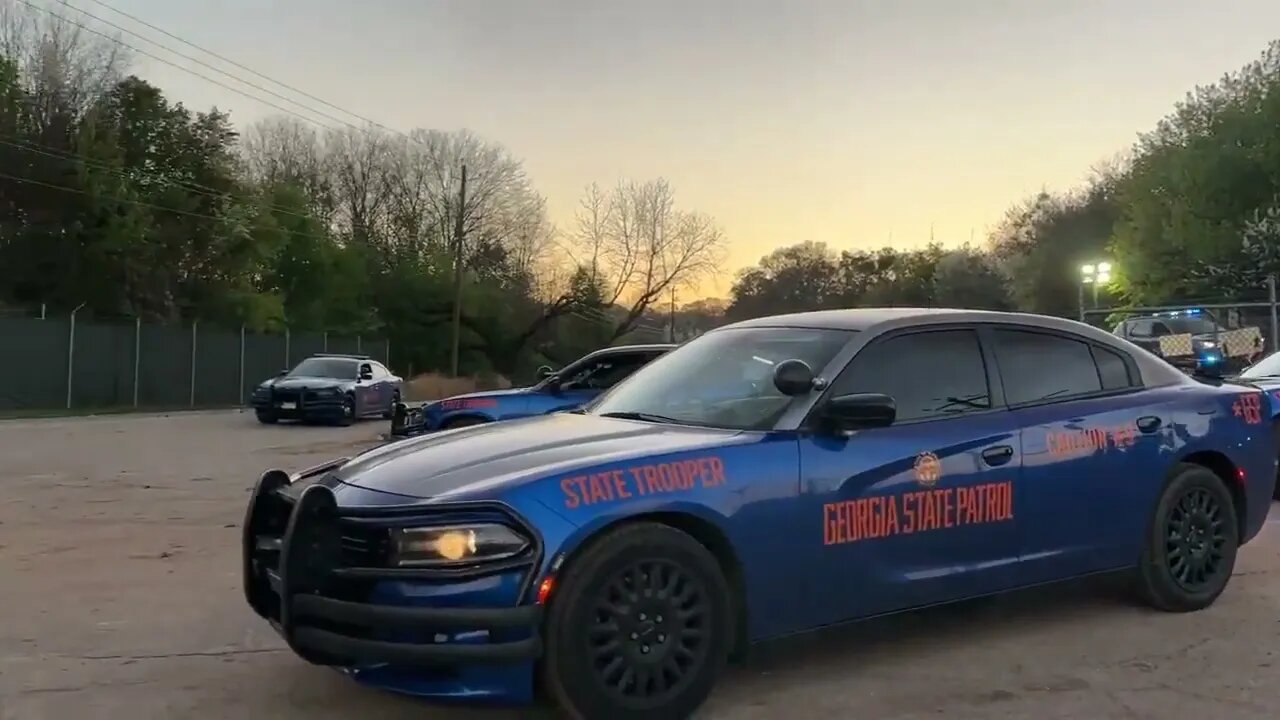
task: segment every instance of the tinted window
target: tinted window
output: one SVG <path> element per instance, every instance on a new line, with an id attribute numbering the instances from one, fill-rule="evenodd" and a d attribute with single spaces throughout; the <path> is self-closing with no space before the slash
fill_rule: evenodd
<path id="1" fill-rule="evenodd" d="M 1009 330 L 995 330 L 996 352 L 1008 404 L 1013 404 L 1038 401 L 1100 391 L 1103 387 L 1088 343 L 1047 334 Z"/>
<path id="2" fill-rule="evenodd" d="M 289 373 L 290 376 L 301 377 L 318 377 L 349 380 L 356 377 L 357 369 L 354 361 L 348 359 L 312 357 L 302 361 Z"/>
<path id="3" fill-rule="evenodd" d="M 985 367 L 976 333 L 969 330 L 950 330 L 903 335 L 872 344 L 858 353 L 833 384 L 832 395 L 862 392 L 884 393 L 896 400 L 898 421 L 906 421 L 986 410 L 991 406 Z"/>
<path id="4" fill-rule="evenodd" d="M 561 389 L 592 389 L 601 390 L 610 388 L 634 372 L 650 360 L 651 355 L 640 353 L 618 354 L 606 356 L 583 368 L 577 373 L 566 378 L 561 385 Z"/>
<path id="5" fill-rule="evenodd" d="M 1129 375 L 1128 367 L 1123 358 L 1118 353 L 1094 345 L 1092 349 L 1103 389 L 1109 390 L 1130 387 L 1133 383 Z"/>
<path id="6" fill-rule="evenodd" d="M 728 428 L 763 430 L 772 428 L 791 406 L 807 399 L 784 396 L 772 382 L 773 369 L 779 362 L 790 359 L 803 360 L 818 374 L 851 338 L 854 331 L 797 328 L 749 327 L 717 330 L 701 336 L 649 362 L 609 391 L 589 412 L 596 414 L 646 415 L 659 419 L 664 417 L 680 423 Z"/>
<path id="7" fill-rule="evenodd" d="M 1132 337 L 1150 337 L 1152 330 L 1152 322 L 1149 320 L 1137 320 L 1135 321 L 1130 321 L 1128 325 L 1128 334 Z"/>

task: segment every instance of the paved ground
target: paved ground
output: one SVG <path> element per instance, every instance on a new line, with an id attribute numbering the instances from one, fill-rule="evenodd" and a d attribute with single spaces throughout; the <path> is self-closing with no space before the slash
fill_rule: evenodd
<path id="1" fill-rule="evenodd" d="M 0 423 L 0 719 L 88 718 L 159 719 L 263 718 L 504 719 L 528 717 L 528 712 L 442 709 L 362 689 L 331 672 L 301 663 L 244 605 L 239 584 L 239 525 L 251 482 L 268 466 L 304 467 L 373 442 L 382 422 L 347 428 L 259 427 L 248 414 L 217 413 Z M 1280 524 L 1271 523 L 1261 538 L 1243 550 L 1235 583 L 1211 611 L 1187 616 L 1159 615 L 1125 603 L 1105 584 L 1024 594 L 1011 600 L 919 613 L 772 649 L 725 680 L 702 717 L 755 719 L 1074 718 L 1246 719 L 1280 717 L 1280 621 Z"/>

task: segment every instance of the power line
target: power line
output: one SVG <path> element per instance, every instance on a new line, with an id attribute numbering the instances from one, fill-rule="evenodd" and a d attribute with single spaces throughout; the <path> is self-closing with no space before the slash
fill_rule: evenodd
<path id="1" fill-rule="evenodd" d="M 111 194 L 98 194 L 79 189 L 64 186 L 0 172 L 0 178 L 23 184 L 38 186 L 70 193 L 88 196 L 98 195 L 119 202 L 165 212 L 218 222 L 223 222 L 225 218 L 153 204 L 143 201 L 134 200 Z M 283 228 L 277 228 L 279 232 L 315 239 L 330 239 L 326 236 Z"/>
<path id="2" fill-rule="evenodd" d="M 316 96 L 289 85 L 257 71 L 243 64 L 193 43 L 175 34 L 124 11 L 120 10 L 101 0 L 89 0 L 91 2 L 198 51 L 222 61 L 262 79 L 280 86 L 318 103 L 390 132 L 398 132 L 362 115 L 345 109 Z"/>
<path id="3" fill-rule="evenodd" d="M 32 143 L 13 136 L 0 134 L 0 144 L 24 151 L 69 162 L 80 162 L 89 167 L 101 170 L 126 180 L 132 179 L 125 168 L 118 168 L 86 156 Z M 259 204 L 259 199 L 218 190 L 187 181 L 152 177 L 148 176 L 148 180 L 158 184 L 177 188 L 195 194 L 220 199 L 226 198 L 242 202 Z M 307 220 L 320 220 L 312 216 L 294 212 L 270 203 L 261 203 L 264 208 L 280 214 Z M 10 142 L 16 138 L 18 142 Z"/>
<path id="4" fill-rule="evenodd" d="M 226 84 L 166 59 L 131 45 L 122 40 L 60 15 L 51 9 L 39 6 L 27 0 L 17 0 L 28 7 L 45 12 L 55 18 L 115 43 L 132 51 L 188 73 L 194 76 L 271 107 L 287 114 L 297 117 L 326 129 L 333 129 L 319 121 Z"/>
<path id="5" fill-rule="evenodd" d="M 356 129 L 361 129 L 345 120 L 338 118 L 250 81 L 244 79 L 190 55 L 175 50 L 134 31 L 82 9 L 69 4 L 68 0 L 60 0 L 63 6 L 108 26 L 143 40 L 170 53 L 225 76 L 259 91 L 293 104 L 319 116 Z"/>

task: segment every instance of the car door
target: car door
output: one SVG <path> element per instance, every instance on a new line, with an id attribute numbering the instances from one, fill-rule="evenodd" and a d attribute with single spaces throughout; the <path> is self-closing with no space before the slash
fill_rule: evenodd
<path id="1" fill-rule="evenodd" d="M 815 431 L 800 438 L 801 479 L 813 521 L 821 520 L 821 538 L 814 534 L 820 557 L 815 565 L 816 583 L 805 595 L 820 624 L 994 592 L 1011 586 L 1019 553 L 1017 521 L 1021 516 L 1020 459 L 1013 417 L 1004 408 L 992 363 L 971 326 L 905 332 L 877 339 L 856 354 L 823 397 L 862 392 L 884 393 L 894 398 L 898 417 L 890 427 L 861 431 L 846 438 Z"/>
<path id="2" fill-rule="evenodd" d="M 379 391 L 379 385 L 373 370 L 372 364 L 368 362 L 361 362 L 358 366 L 357 382 L 355 388 L 357 403 L 357 414 L 370 414 L 375 408 L 381 407 Z"/>
<path id="3" fill-rule="evenodd" d="M 371 363 L 375 383 L 377 388 L 377 395 L 378 403 L 377 407 L 389 410 L 395 394 L 395 386 L 392 375 L 386 367 L 376 361 Z"/>
<path id="4" fill-rule="evenodd" d="M 1131 550 L 1141 538 L 1148 514 L 1134 509 L 1150 507 L 1152 494 L 1162 475 L 1162 436 L 1169 426 L 1167 410 L 1158 393 L 1151 397 L 1139 387 L 1140 377 L 1131 357 L 1117 350 L 1072 334 L 1025 327 L 995 327 L 988 330 L 1006 400 L 1019 427 L 1025 489 L 1019 506 L 1024 550 L 1019 572 L 1023 582 L 1036 583 L 1133 564 L 1138 558 Z"/>

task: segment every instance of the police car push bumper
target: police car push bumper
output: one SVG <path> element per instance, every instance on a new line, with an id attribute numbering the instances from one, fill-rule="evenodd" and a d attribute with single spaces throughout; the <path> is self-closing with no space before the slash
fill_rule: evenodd
<path id="1" fill-rule="evenodd" d="M 542 607 L 532 604 L 503 607 L 435 607 L 368 603 L 368 587 L 382 581 L 447 583 L 452 575 L 459 582 L 476 575 L 473 570 L 356 567 L 342 561 L 342 541 L 338 524 L 339 517 L 356 521 L 405 515 L 406 507 L 367 508 L 345 513 L 338 507 L 333 490 L 321 484 L 311 484 L 292 500 L 289 475 L 271 470 L 258 481 L 248 509 L 243 534 L 243 566 L 245 598 L 256 613 L 268 620 L 298 655 L 311 663 L 346 668 L 389 666 L 418 669 L 471 665 L 500 665 L 530 661 L 541 655 L 539 632 Z M 525 566 L 527 580 L 535 569 L 542 549 L 530 532 L 533 545 L 524 557 L 503 563 L 493 572 Z M 491 640 L 481 643 L 450 642 L 461 634 L 483 633 Z M 329 470 L 332 464 L 298 478 L 304 479 Z M 415 526 L 422 523 L 423 513 L 416 511 Z M 528 597 L 527 581 L 519 596 Z"/>

